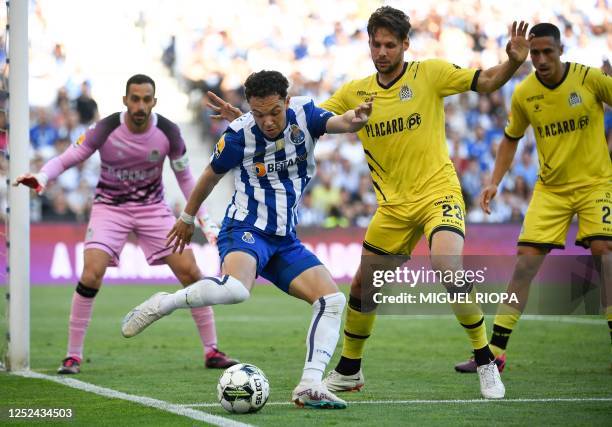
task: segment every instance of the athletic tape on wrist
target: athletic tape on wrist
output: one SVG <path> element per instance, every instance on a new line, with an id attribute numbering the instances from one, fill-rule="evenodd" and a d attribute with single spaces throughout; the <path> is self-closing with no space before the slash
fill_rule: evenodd
<path id="1" fill-rule="evenodd" d="M 182 212 L 180 216 L 180 219 L 185 223 L 190 225 L 194 225 L 195 221 L 195 216 L 192 216 L 186 213 L 187 212 Z"/>

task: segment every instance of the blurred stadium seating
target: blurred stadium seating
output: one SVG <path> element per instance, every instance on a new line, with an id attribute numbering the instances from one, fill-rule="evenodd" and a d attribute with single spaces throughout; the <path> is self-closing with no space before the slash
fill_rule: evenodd
<path id="1" fill-rule="evenodd" d="M 118 100 L 121 93 L 108 90 L 108 78 L 124 82 L 138 54 L 155 59 L 159 71 L 186 94 L 163 111 L 169 113 L 175 108 L 191 111 L 199 146 L 207 147 L 194 153 L 203 157 L 228 123 L 212 121 L 205 106 L 207 89 L 246 109 L 241 83 L 254 69 L 277 69 L 291 78 L 291 94 L 308 95 L 321 102 L 343 82 L 373 73 L 365 28 L 368 15 L 381 3 L 377 1 L 271 0 L 231 0 L 231 7 L 211 7 L 196 0 L 111 2 L 88 11 L 92 21 L 84 23 L 80 12 L 63 0 L 32 0 L 30 22 L 31 45 L 30 78 L 32 169 L 37 170 L 45 160 L 67 148 L 96 118 L 117 110 L 121 105 L 108 103 L 107 98 Z M 407 59 L 439 57 L 465 67 L 490 67 L 505 58 L 506 28 L 514 18 L 533 22 L 550 21 L 562 28 L 566 59 L 600 68 L 612 55 L 612 10 L 607 0 L 576 2 L 564 0 L 527 1 L 441 0 L 434 3 L 418 1 L 387 2 L 408 11 L 413 26 Z M 469 93 L 447 98 L 446 109 L 448 150 L 462 181 L 469 222 L 494 222 L 521 221 L 537 174 L 538 162 L 532 133 L 523 138 L 510 174 L 502 181 L 502 190 L 489 217 L 477 207 L 477 197 L 494 164 L 496 148 L 503 133 L 510 97 L 514 86 L 532 69 L 528 62 L 501 91 L 488 95 Z M 377 205 L 359 141 L 351 134 L 320 139 L 317 149 L 319 174 L 306 194 L 300 211 L 301 225 L 338 226 L 366 225 Z M 32 198 L 32 221 L 87 221 L 100 162 L 94 157 L 81 166 L 66 172 L 41 198 Z M 6 162 L 2 157 L 0 169 L 0 205 L 6 205 Z M 612 113 L 606 111 L 606 134 L 612 147 Z M 0 116 L 0 150 L 6 146 L 4 113 Z M 170 204 L 181 210 L 182 195 L 168 193 Z M 0 66 L 4 68 L 6 56 L 3 39 L 0 43 Z M 109 51 L 100 51 L 99 44 L 108 47 Z"/>

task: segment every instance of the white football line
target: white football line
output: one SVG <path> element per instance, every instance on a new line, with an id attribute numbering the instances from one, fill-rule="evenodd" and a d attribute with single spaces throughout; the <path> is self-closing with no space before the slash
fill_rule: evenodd
<path id="1" fill-rule="evenodd" d="M 133 395 L 70 378 L 48 375 L 30 371 L 13 372 L 13 374 L 21 377 L 41 379 L 52 381 L 69 387 L 107 397 L 119 399 L 136 403 L 196 420 L 205 422 L 220 427 L 251 427 L 253 425 L 235 421 L 230 419 L 189 408 L 184 405 L 180 405 L 144 396 Z"/>
<path id="2" fill-rule="evenodd" d="M 612 402 L 612 397 L 598 398 L 537 398 L 531 399 L 527 398 L 507 399 L 491 400 L 493 399 L 477 399 L 455 400 L 448 399 L 444 400 L 377 400 L 349 401 L 349 406 L 355 404 L 361 404 L 380 405 L 384 404 L 393 405 L 424 404 L 464 404 L 475 403 L 479 404 L 484 403 L 554 403 L 577 402 Z M 193 404 L 184 404 L 178 406 L 189 407 L 215 407 L 219 405 L 218 403 L 195 403 Z M 269 402 L 265 405 L 293 405 L 293 402 Z"/>

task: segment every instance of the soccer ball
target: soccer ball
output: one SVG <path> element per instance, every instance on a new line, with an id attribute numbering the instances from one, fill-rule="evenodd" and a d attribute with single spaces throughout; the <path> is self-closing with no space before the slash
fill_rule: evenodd
<path id="1" fill-rule="evenodd" d="M 265 404 L 269 396 L 269 384 L 265 375 L 260 369 L 253 365 L 249 364 L 237 364 L 224 371 L 219 380 L 217 387 L 218 398 L 223 408 L 232 413 L 250 413 L 259 411 Z"/>

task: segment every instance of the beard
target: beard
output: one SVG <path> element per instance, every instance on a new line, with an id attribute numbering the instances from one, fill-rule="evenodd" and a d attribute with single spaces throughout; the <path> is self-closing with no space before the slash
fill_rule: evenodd
<path id="1" fill-rule="evenodd" d="M 147 122 L 149 115 L 144 112 L 138 112 L 136 113 L 131 113 L 130 116 L 133 122 L 138 125 L 141 125 Z"/>
<path id="2" fill-rule="evenodd" d="M 390 63 L 384 66 L 382 66 L 376 63 L 374 63 L 376 69 L 378 73 L 385 75 L 386 74 L 391 74 L 395 72 L 401 67 L 403 63 L 403 59 L 401 59 L 393 63 Z"/>

